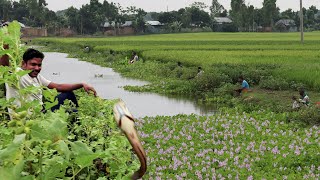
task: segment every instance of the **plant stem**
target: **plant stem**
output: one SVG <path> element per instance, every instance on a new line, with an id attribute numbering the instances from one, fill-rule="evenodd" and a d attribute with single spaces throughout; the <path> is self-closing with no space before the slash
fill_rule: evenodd
<path id="1" fill-rule="evenodd" d="M 80 168 L 80 170 L 72 176 L 72 179 L 76 180 L 75 179 L 76 175 L 80 172 L 81 172 L 83 168 Z M 74 173 L 74 170 L 73 171 Z"/>

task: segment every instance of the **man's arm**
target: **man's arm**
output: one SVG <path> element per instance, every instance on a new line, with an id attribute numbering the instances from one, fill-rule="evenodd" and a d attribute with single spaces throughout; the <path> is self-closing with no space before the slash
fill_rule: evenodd
<path id="1" fill-rule="evenodd" d="M 307 105 L 309 102 L 309 98 L 306 94 L 306 97 L 305 95 L 303 99 L 299 99 L 299 103 L 300 102 Z"/>
<path id="2" fill-rule="evenodd" d="M 84 89 L 88 94 L 91 90 L 93 92 L 96 97 L 97 94 L 94 88 L 91 86 L 85 83 L 69 84 L 60 84 L 51 82 L 48 86 L 48 88 L 53 89 L 55 89 L 60 92 L 66 92 L 76 90 L 81 88 L 85 88 Z"/>

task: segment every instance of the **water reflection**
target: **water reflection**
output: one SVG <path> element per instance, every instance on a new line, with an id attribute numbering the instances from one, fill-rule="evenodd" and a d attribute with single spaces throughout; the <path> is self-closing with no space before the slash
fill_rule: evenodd
<path id="1" fill-rule="evenodd" d="M 122 77 L 110 68 L 101 67 L 90 63 L 78 60 L 74 58 L 67 58 L 67 54 L 61 53 L 49 53 L 45 53 L 45 59 L 43 62 L 42 75 L 53 82 L 62 83 L 67 83 L 86 82 L 94 86 L 99 96 L 105 99 L 115 99 L 120 98 L 125 101 L 129 109 L 135 117 L 153 116 L 162 115 L 170 116 L 180 114 L 191 114 L 208 115 L 214 112 L 213 108 L 204 106 L 200 106 L 195 103 L 196 101 L 174 97 L 167 97 L 152 93 L 141 93 L 124 91 L 123 86 L 128 85 L 134 85 L 141 86 L 147 84 L 147 82 L 139 81 Z"/>

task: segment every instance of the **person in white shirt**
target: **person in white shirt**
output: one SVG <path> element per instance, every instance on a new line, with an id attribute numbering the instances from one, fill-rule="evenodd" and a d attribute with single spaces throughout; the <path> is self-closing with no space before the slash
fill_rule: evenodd
<path id="1" fill-rule="evenodd" d="M 293 103 L 292 104 L 292 109 L 294 109 L 295 110 L 300 108 L 300 106 L 299 102 L 295 96 L 292 96 Z"/>
<path id="2" fill-rule="evenodd" d="M 300 89 L 299 91 L 300 97 L 299 102 L 305 105 L 305 106 L 309 106 L 310 102 L 309 96 L 307 95 L 304 89 Z"/>
<path id="3" fill-rule="evenodd" d="M 65 84 L 61 84 L 50 81 L 45 78 L 40 74 L 42 67 L 42 62 L 44 58 L 44 54 L 38 50 L 32 49 L 28 49 L 23 55 L 23 59 L 21 69 L 24 70 L 30 70 L 30 72 L 20 78 L 20 88 L 26 88 L 30 86 L 43 87 L 41 86 L 47 87 L 50 89 L 54 89 L 62 93 L 57 96 L 59 103 L 51 109 L 53 111 L 59 108 L 63 103 L 65 99 L 70 99 L 77 107 L 78 104 L 74 94 L 72 91 L 78 89 L 83 88 L 87 93 L 92 92 L 96 97 L 96 92 L 93 87 L 85 83 Z M 15 87 L 11 87 L 6 83 L 6 99 L 10 99 L 10 98 L 18 96 L 18 91 Z M 27 96 L 27 100 L 33 101 L 34 100 L 38 100 L 42 105 L 42 91 L 40 90 L 37 92 L 31 94 Z M 2 64 L 7 64 L 8 58 L 2 58 Z M 16 104 L 20 106 L 20 102 L 17 101 Z"/>
<path id="4" fill-rule="evenodd" d="M 139 58 L 136 52 L 134 51 L 133 50 L 132 55 L 130 59 L 129 64 L 131 64 L 139 60 Z"/>

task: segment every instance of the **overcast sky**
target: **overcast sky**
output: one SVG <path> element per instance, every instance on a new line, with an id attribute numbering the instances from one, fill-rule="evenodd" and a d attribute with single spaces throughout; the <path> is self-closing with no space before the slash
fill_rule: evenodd
<path id="1" fill-rule="evenodd" d="M 163 11 L 167 11 L 167 6 L 169 11 L 176 10 L 188 6 L 194 2 L 198 1 L 199 2 L 203 2 L 210 6 L 211 0 L 107 0 L 110 2 L 120 3 L 120 5 L 124 7 L 135 6 L 143 9 L 148 12 L 154 11 L 157 12 Z M 88 4 L 91 0 L 46 0 L 49 9 L 54 11 L 66 9 L 69 7 L 73 6 L 79 9 L 83 4 Z M 299 4 L 300 0 L 277 0 L 277 5 L 282 11 L 290 8 L 296 11 L 299 9 Z M 312 5 L 315 5 L 320 10 L 320 0 L 304 0 L 304 7 L 308 8 Z M 252 5 L 261 9 L 263 0 L 245 0 L 246 4 Z M 230 9 L 230 4 L 231 0 L 218 0 L 226 9 Z M 98 1 L 103 2 L 103 0 Z"/>

